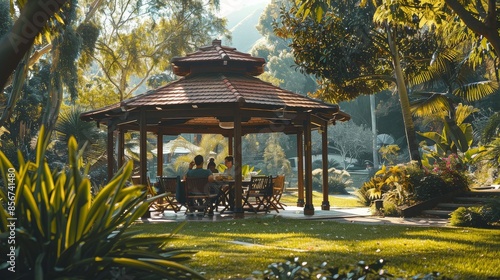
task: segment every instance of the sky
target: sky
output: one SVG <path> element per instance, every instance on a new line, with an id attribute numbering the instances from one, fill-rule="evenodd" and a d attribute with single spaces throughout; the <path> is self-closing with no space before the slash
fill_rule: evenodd
<path id="1" fill-rule="evenodd" d="M 232 11 L 241 9 L 243 7 L 250 5 L 254 5 L 257 3 L 269 3 L 272 1 L 270 0 L 220 0 L 220 14 L 223 16 L 227 15 L 227 14 L 232 12 Z"/>

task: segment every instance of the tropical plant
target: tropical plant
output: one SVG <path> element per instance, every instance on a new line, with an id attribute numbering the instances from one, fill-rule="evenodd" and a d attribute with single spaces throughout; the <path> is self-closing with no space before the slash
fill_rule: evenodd
<path id="1" fill-rule="evenodd" d="M 70 138 L 73 136 L 81 148 L 87 141 L 91 145 L 96 144 L 98 140 L 103 139 L 103 135 L 101 134 L 99 129 L 91 122 L 87 122 L 80 119 L 80 114 L 86 111 L 79 107 L 70 107 L 63 111 L 60 115 L 56 124 L 55 130 L 58 132 L 62 141 L 67 144 Z"/>
<path id="2" fill-rule="evenodd" d="M 204 159 L 208 161 L 209 158 L 214 156 L 214 151 L 218 151 L 215 160 L 217 162 L 223 162 L 224 157 L 228 155 L 228 151 L 227 142 L 222 135 L 208 134 L 203 134 L 200 139 L 198 145 L 193 144 L 183 137 L 181 136 L 177 137 L 174 141 L 175 141 L 171 148 L 171 151 L 164 151 L 167 152 L 173 152 L 177 148 L 181 147 L 186 149 L 190 151 L 189 154 L 181 155 L 177 157 L 174 163 L 174 169 L 182 174 L 186 173 L 189 164 L 193 159 L 196 155 L 202 155 Z"/>
<path id="3" fill-rule="evenodd" d="M 409 83 L 413 85 L 412 92 L 413 99 L 411 103 L 411 109 L 413 114 L 420 117 L 438 115 L 443 117 L 447 116 L 450 120 L 455 121 L 455 108 L 459 102 L 473 102 L 484 98 L 498 91 L 499 84 L 495 77 L 491 77 L 491 71 L 484 67 L 476 70 L 468 61 L 470 56 L 465 47 L 454 46 L 449 49 L 437 51 L 429 67 L 417 75 L 412 77 Z"/>
<path id="4" fill-rule="evenodd" d="M 338 194 L 346 194 L 349 192 L 345 189 L 352 186 L 353 182 L 350 175 L 347 171 L 334 168 L 329 168 L 327 176 L 328 176 L 328 192 Z M 323 180 L 322 181 L 323 169 L 316 169 L 312 171 L 313 181 L 313 189 L 322 192 Z"/>
<path id="5" fill-rule="evenodd" d="M 374 200 L 381 199 L 385 201 L 389 201 L 397 206 L 410 205 L 414 202 L 414 185 L 411 183 L 416 179 L 410 177 L 409 174 L 415 175 L 414 170 L 420 170 L 417 166 L 416 162 L 411 162 L 406 165 L 401 164 L 388 167 L 384 165 L 382 167 L 369 181 L 365 182 L 359 190 L 355 193 L 362 204 L 369 206 Z"/>
<path id="6" fill-rule="evenodd" d="M 384 161 L 384 162 L 387 161 L 387 165 L 391 165 L 395 164 L 398 155 L 400 151 L 400 149 L 398 145 L 394 144 L 389 144 L 391 145 L 383 145 L 379 150 L 381 157 Z"/>
<path id="7" fill-rule="evenodd" d="M 255 170 L 255 166 L 245 165 L 244 164 L 241 168 L 242 177 L 247 177 L 252 175 L 253 174 L 258 174 L 262 171 L 261 170 L 253 171 Z M 227 169 L 227 166 L 221 163 L 222 164 L 218 164 L 217 167 L 216 167 L 219 172 L 222 173 Z"/>
<path id="8" fill-rule="evenodd" d="M 442 157 L 450 153 L 456 153 L 459 151 L 464 154 L 471 147 L 473 139 L 473 130 L 471 124 L 465 122 L 466 118 L 478 110 L 470 106 L 460 104 L 456 107 L 455 112 L 456 117 L 454 121 L 446 115 L 442 120 L 444 125 L 441 133 L 433 132 L 419 132 L 419 134 L 434 143 L 434 148 L 430 155 L 432 157 Z"/>
<path id="9" fill-rule="evenodd" d="M 491 116 L 490 117 L 488 122 L 482 133 L 482 136 L 484 143 L 488 143 L 488 142 L 492 141 L 495 136 L 500 136 L 500 113 L 498 112 L 497 112 Z"/>
<path id="10" fill-rule="evenodd" d="M 89 179 L 86 176 L 88 168 L 82 166 L 81 151 L 77 150 L 78 144 L 72 136 L 68 142 L 68 166 L 61 170 L 51 170 L 45 159 L 49 137 L 42 126 L 37 143 L 37 156 L 35 161 L 25 161 L 21 155 L 19 167 L 15 168 L 6 156 L 0 151 L 0 168 L 2 180 L 0 191 L 0 273 L 2 279 L 84 279 L 122 279 L 129 277 L 140 279 L 177 278 L 204 279 L 200 275 L 179 263 L 188 259 L 192 252 L 175 249 L 164 246 L 171 234 L 159 235 L 138 236 L 141 232 L 128 229 L 148 210 L 151 202 L 161 196 L 147 199 L 143 186 L 126 186 L 132 172 L 132 162 L 127 163 L 93 198 Z"/>
<path id="11" fill-rule="evenodd" d="M 495 174 L 492 174 L 494 182 L 496 184 L 500 183 L 500 178 L 498 168 L 500 165 L 500 137 L 497 137 L 492 141 L 488 144 L 484 146 L 482 152 L 478 153 L 476 157 L 473 160 L 473 162 L 478 163 L 482 162 L 488 167 L 493 168 Z"/>

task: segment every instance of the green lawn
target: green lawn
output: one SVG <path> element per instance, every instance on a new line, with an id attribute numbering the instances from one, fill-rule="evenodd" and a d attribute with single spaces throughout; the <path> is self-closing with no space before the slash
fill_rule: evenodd
<path id="1" fill-rule="evenodd" d="M 331 207 L 364 207 L 358 202 L 357 198 L 345 198 L 341 196 L 337 196 L 329 195 L 329 202 Z M 287 192 L 283 194 L 283 195 L 280 201 L 284 203 L 289 206 L 296 206 L 298 198 L 296 192 Z M 313 206 L 317 207 L 321 206 L 323 201 L 323 197 L 322 193 L 317 192 L 313 190 Z"/>
<path id="2" fill-rule="evenodd" d="M 186 265 L 203 274 L 208 279 L 216 279 L 252 276 L 253 271 L 265 269 L 271 263 L 284 261 L 296 257 L 313 265 L 319 265 L 324 261 L 339 265 L 352 265 L 361 260 L 372 262 L 382 258 L 388 261 L 386 270 L 397 277 L 409 277 L 421 273 L 429 273 L 435 271 L 454 279 L 500 279 L 500 230 L 457 228 L 429 228 L 394 225 L 366 225 L 343 223 L 333 221 L 299 220 L 280 218 L 267 218 L 261 217 L 212 222 L 196 221 L 187 221 L 173 239 L 168 239 L 166 246 L 182 249 L 192 249 L 197 251 Z M 141 229 L 150 234 L 163 234 L 172 232 L 181 222 L 165 222 L 153 224 L 136 224 L 131 230 Z"/>

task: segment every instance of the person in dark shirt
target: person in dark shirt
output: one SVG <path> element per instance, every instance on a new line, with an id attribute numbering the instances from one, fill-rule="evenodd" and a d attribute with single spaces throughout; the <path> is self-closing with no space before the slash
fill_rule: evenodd
<path id="1" fill-rule="evenodd" d="M 188 172 L 186 173 L 186 177 L 190 177 L 201 178 L 207 177 L 209 182 L 213 182 L 214 178 L 211 170 L 203 168 L 204 159 L 202 155 L 197 155 L 191 163 L 190 163 Z"/>

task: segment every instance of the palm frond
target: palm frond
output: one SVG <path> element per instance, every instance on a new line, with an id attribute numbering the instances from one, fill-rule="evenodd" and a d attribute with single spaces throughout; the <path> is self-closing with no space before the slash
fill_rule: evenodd
<path id="1" fill-rule="evenodd" d="M 488 121 L 488 122 L 483 130 L 482 135 L 483 141 L 486 143 L 490 142 L 494 137 L 499 136 L 500 128 L 500 113 L 496 111 L 496 113 L 492 115 Z"/>
<path id="2" fill-rule="evenodd" d="M 496 92 L 499 88 L 499 83 L 494 81 L 486 80 L 488 81 L 483 81 L 470 83 L 463 85 L 453 91 L 453 94 L 462 98 L 468 101 L 476 101 Z"/>
<path id="3" fill-rule="evenodd" d="M 459 56 L 459 52 L 453 49 L 440 49 L 433 54 L 430 65 L 424 70 L 420 72 L 416 75 L 409 78 L 409 84 L 413 86 L 430 82 L 435 83 L 442 79 L 445 74 L 454 72 L 454 65 L 453 61 L 456 61 Z"/>
<path id="4" fill-rule="evenodd" d="M 461 125 L 465 120 L 468 117 L 472 114 L 480 111 L 478 110 L 480 109 L 475 108 L 472 106 L 468 105 L 464 105 L 461 103 L 456 107 L 455 114 L 455 121 L 457 125 Z"/>
<path id="5" fill-rule="evenodd" d="M 441 93 L 424 92 L 420 93 L 415 93 L 413 94 L 423 97 L 411 102 L 411 111 L 413 115 L 419 117 L 423 117 L 438 114 L 445 115 L 451 110 L 450 105 L 448 99 L 445 94 Z"/>

